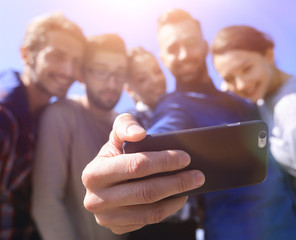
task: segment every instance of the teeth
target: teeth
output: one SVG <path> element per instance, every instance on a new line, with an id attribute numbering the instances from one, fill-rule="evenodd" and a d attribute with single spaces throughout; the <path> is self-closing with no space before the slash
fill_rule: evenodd
<path id="1" fill-rule="evenodd" d="M 59 84 L 68 85 L 70 81 L 68 81 L 70 80 L 60 76 L 55 76 L 54 78 L 57 82 L 58 81 Z"/>

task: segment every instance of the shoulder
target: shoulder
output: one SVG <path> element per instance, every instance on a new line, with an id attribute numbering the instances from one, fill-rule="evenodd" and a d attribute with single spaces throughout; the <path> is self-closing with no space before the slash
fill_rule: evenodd
<path id="1" fill-rule="evenodd" d="M 17 91 L 18 96 L 19 94 L 19 89 L 23 89 L 24 88 L 22 83 L 21 82 L 19 77 L 19 73 L 12 70 L 5 70 L 7 71 L 0 72 L 0 101 L 3 102 L 8 101 L 8 99 L 6 99 L 10 97 L 10 95 Z"/>
<path id="2" fill-rule="evenodd" d="M 229 91 L 225 92 L 221 92 L 221 94 L 225 94 L 224 95 L 231 103 L 236 105 L 243 110 L 244 110 L 248 109 L 252 111 L 256 111 L 257 108 L 255 104 L 248 99 L 247 98 L 243 98 L 237 95 L 236 94 Z"/>
<path id="3" fill-rule="evenodd" d="M 166 107 L 171 105 L 175 106 L 179 106 L 179 105 L 183 107 L 187 105 L 188 102 L 192 102 L 193 98 L 195 98 L 196 93 L 192 92 L 182 92 L 177 91 L 169 93 L 168 93 L 162 96 L 159 101 L 157 106 L 161 106 Z"/>
<path id="4" fill-rule="evenodd" d="M 20 74 L 17 72 L 10 69 L 0 72 L 0 89 L 6 89 L 13 88 L 21 84 L 19 77 Z"/>
<path id="5" fill-rule="evenodd" d="M 55 113 L 55 112 L 59 113 L 64 114 L 64 115 L 74 111 L 76 111 L 81 108 L 81 104 L 78 100 L 70 99 L 64 98 L 66 99 L 60 99 L 50 104 L 46 107 L 45 112 L 51 112 Z"/>
<path id="6" fill-rule="evenodd" d="M 81 114 L 81 105 L 78 101 L 70 99 L 60 99 L 48 105 L 44 110 L 41 117 L 41 122 L 46 122 L 50 121 L 57 122 L 67 122 L 69 123 L 74 121 L 76 116 L 80 114 Z"/>
<path id="7" fill-rule="evenodd" d="M 0 103 L 0 124 L 1 128 L 6 129 L 4 128 L 9 128 L 14 126 L 17 125 L 17 120 L 13 113 L 5 106 Z"/>
<path id="8" fill-rule="evenodd" d="M 18 124 L 17 120 L 11 111 L 4 106 L 2 105 L 0 105 L 0 141 L 1 145 L 4 141 L 11 139 L 12 139 L 13 134 L 18 132 Z M 1 148 L 2 150 L 2 145 Z"/>
<path id="9" fill-rule="evenodd" d="M 292 92 L 285 95 L 275 104 L 275 113 L 279 113 L 286 115 L 290 113 L 296 113 L 296 91 L 294 92 Z"/>
<path id="10" fill-rule="evenodd" d="M 285 111 L 290 112 L 292 111 L 295 112 L 296 110 L 296 78 L 294 77 L 292 77 L 283 85 L 273 97 L 273 99 L 275 107 L 275 111 L 282 111 L 283 115 Z"/>

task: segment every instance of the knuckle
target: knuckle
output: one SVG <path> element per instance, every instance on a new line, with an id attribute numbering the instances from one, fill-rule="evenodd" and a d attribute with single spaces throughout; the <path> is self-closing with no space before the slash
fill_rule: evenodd
<path id="1" fill-rule="evenodd" d="M 95 214 L 94 214 L 96 222 L 97 222 L 97 224 L 106 228 L 109 228 L 111 224 L 110 221 L 109 219 L 108 221 L 108 218 L 100 216 L 101 215 Z"/>
<path id="2" fill-rule="evenodd" d="M 128 172 L 137 175 L 134 177 L 138 177 L 141 176 L 147 171 L 148 167 L 146 163 L 147 163 L 147 157 L 145 157 L 145 155 L 140 153 L 136 153 L 133 158 L 130 159 L 128 167 Z"/>
<path id="3" fill-rule="evenodd" d="M 86 210 L 93 213 L 97 213 L 101 211 L 101 209 L 104 209 L 104 207 L 106 204 L 106 202 L 105 201 L 101 201 L 101 198 L 96 197 L 95 194 L 93 194 L 87 191 L 87 192 L 84 198 L 83 204 Z"/>
<path id="4" fill-rule="evenodd" d="M 149 203 L 154 202 L 156 195 L 155 191 L 151 184 L 149 182 L 145 182 L 139 187 L 136 193 L 137 198 L 140 202 Z"/>
<path id="5" fill-rule="evenodd" d="M 99 182 L 100 182 L 102 178 L 101 174 L 97 171 L 95 170 L 98 168 L 93 167 L 89 163 L 83 171 L 81 177 L 82 182 L 86 189 L 90 189 L 94 186 L 97 186 Z"/>
<path id="6" fill-rule="evenodd" d="M 164 211 L 160 208 L 155 208 L 157 209 L 152 209 L 150 212 L 149 220 L 149 224 L 157 223 L 161 222 L 164 218 L 165 216 Z"/>
<path id="7" fill-rule="evenodd" d="M 176 179 L 177 183 L 177 188 L 179 189 L 177 189 L 179 193 L 183 192 L 187 190 L 187 186 L 186 188 L 187 184 L 185 183 L 187 183 L 185 175 L 180 174 Z"/>
<path id="8" fill-rule="evenodd" d="M 85 168 L 82 173 L 81 178 L 82 182 L 85 187 L 88 187 L 89 185 L 90 179 L 89 174 L 87 170 L 87 168 Z"/>
<path id="9" fill-rule="evenodd" d="M 162 161 L 161 162 L 162 169 L 160 170 L 165 171 L 167 171 L 172 169 L 172 157 L 174 153 L 170 151 L 169 152 L 165 151 L 163 151 L 161 157 Z"/>

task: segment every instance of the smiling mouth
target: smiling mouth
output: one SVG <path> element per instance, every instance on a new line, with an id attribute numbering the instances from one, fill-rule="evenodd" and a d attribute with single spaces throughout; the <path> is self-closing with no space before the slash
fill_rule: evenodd
<path id="1" fill-rule="evenodd" d="M 243 98 L 244 97 L 245 97 L 249 99 L 253 99 L 257 94 L 257 91 L 260 86 L 260 83 L 256 83 L 258 84 L 255 84 L 255 86 L 249 89 L 245 89 L 247 90 L 241 92 Z"/>
<path id="2" fill-rule="evenodd" d="M 51 76 L 58 85 L 62 87 L 69 87 L 74 81 L 74 80 L 68 77 L 63 76 L 55 74 L 52 74 Z"/>
<path id="3" fill-rule="evenodd" d="M 252 87 L 250 91 L 247 91 L 247 94 L 250 96 L 256 95 L 254 94 L 256 93 L 258 88 L 259 88 L 260 83 L 259 83 L 255 84 L 255 86 L 253 88 Z"/>

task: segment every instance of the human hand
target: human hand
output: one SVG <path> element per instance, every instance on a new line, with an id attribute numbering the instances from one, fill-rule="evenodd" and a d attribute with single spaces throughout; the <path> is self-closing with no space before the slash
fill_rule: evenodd
<path id="1" fill-rule="evenodd" d="M 94 214 L 98 223 L 103 226 L 110 228 L 114 233 L 121 234 L 136 230 L 148 224 L 158 223 L 170 215 L 182 208 L 188 198 L 186 196 L 173 198 L 167 198 L 170 196 L 194 189 L 200 186 L 204 183 L 204 176 L 199 170 L 190 170 L 167 176 L 157 177 L 131 181 L 130 180 L 139 178 L 161 172 L 166 172 L 181 169 L 190 164 L 190 156 L 183 151 L 175 150 L 126 154 L 122 154 L 122 145 L 124 141 L 138 141 L 143 139 L 146 135 L 145 130 L 128 114 L 122 114 L 117 117 L 114 123 L 112 132 L 110 134 L 109 140 L 102 148 L 96 158 L 87 165 L 82 174 L 82 181 L 87 190 L 84 201 L 84 205 L 86 209 Z"/>

